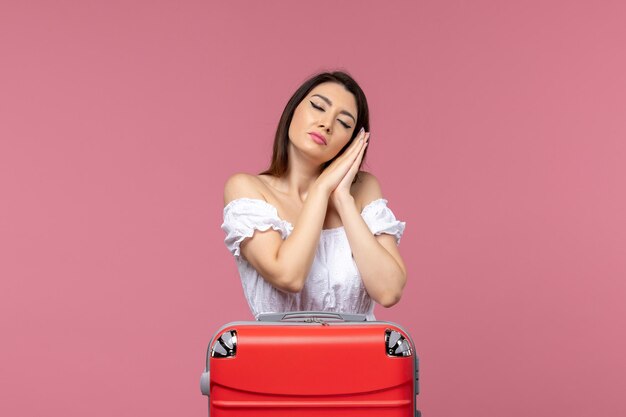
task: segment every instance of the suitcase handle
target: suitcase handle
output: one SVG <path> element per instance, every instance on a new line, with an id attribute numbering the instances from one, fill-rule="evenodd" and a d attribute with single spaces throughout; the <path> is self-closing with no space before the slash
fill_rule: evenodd
<path id="1" fill-rule="evenodd" d="M 312 319 L 335 320 L 339 321 L 358 322 L 366 321 L 366 314 L 354 314 L 317 311 L 300 311 L 298 312 L 276 313 L 262 313 L 257 316 L 257 320 L 265 322 L 286 321 L 309 321 Z"/>

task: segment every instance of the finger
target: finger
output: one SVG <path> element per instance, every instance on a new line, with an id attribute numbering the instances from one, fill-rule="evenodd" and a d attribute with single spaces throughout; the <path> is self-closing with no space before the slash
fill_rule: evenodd
<path id="1" fill-rule="evenodd" d="M 340 166 L 342 163 L 351 164 L 357 156 L 365 141 L 359 138 L 355 138 L 348 148 L 333 162 Z"/>
<path id="2" fill-rule="evenodd" d="M 366 142 L 366 138 L 369 137 L 369 133 L 363 130 L 352 142 L 348 148 L 330 165 L 337 169 L 341 169 L 340 167 L 344 166 L 344 173 L 348 171 L 355 159 L 363 148 Z"/>
<path id="3" fill-rule="evenodd" d="M 354 162 L 354 164 L 358 167 L 360 164 L 362 160 L 366 149 L 368 145 L 368 141 L 369 135 L 368 133 L 368 139 L 367 137 L 365 141 L 359 152 L 357 157 Z"/>
<path id="4" fill-rule="evenodd" d="M 366 136 L 365 137 L 365 132 L 364 132 L 356 136 L 350 145 L 346 150 L 343 155 L 349 155 L 356 151 L 360 148 L 363 143 Z"/>
<path id="5" fill-rule="evenodd" d="M 358 153 L 359 153 L 363 152 L 366 147 L 368 143 L 370 135 L 368 131 L 367 133 L 365 133 L 360 141 L 360 145 L 358 148 Z"/>
<path id="6" fill-rule="evenodd" d="M 367 143 L 363 140 L 358 140 L 359 144 L 349 151 L 351 152 L 346 152 L 345 159 L 345 163 L 350 166 L 351 166 L 358 157 L 359 155 L 363 150 Z"/>
<path id="7" fill-rule="evenodd" d="M 367 142 L 367 141 L 369 137 L 369 132 L 367 132 L 363 131 L 356 139 L 355 137 L 355 141 L 359 140 L 359 142 Z"/>
<path id="8" fill-rule="evenodd" d="M 341 183 L 344 184 L 351 184 L 360 168 L 361 161 L 363 157 L 364 151 L 366 145 L 364 145 L 359 153 L 344 176 Z"/>
<path id="9" fill-rule="evenodd" d="M 345 158 L 340 161 L 339 158 L 333 163 L 334 167 L 328 167 L 338 175 L 338 182 L 334 187 L 344 187 L 348 184 L 351 184 L 359 169 L 364 152 L 365 147 L 367 146 L 365 142 L 358 140 L 362 143 L 354 158 Z M 346 157 L 349 155 L 341 155 Z"/>
<path id="10" fill-rule="evenodd" d="M 346 151 L 356 148 L 358 148 L 360 144 L 364 141 L 369 134 L 362 129 L 361 129 L 360 133 L 355 137 L 350 145 L 350 146 Z"/>
<path id="11" fill-rule="evenodd" d="M 347 176 L 354 176 L 358 170 L 367 146 L 367 142 L 365 141 L 353 161 L 348 171 Z"/>

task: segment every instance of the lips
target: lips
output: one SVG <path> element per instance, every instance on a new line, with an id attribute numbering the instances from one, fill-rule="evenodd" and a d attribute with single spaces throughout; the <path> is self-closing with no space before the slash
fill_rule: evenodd
<path id="1" fill-rule="evenodd" d="M 327 145 L 327 142 L 325 138 L 321 135 L 315 132 L 309 132 L 309 134 L 316 143 L 320 144 Z"/>

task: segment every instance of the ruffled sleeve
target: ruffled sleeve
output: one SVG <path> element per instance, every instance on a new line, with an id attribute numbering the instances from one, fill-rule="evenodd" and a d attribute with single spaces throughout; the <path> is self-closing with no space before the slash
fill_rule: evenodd
<path id="1" fill-rule="evenodd" d="M 399 244 L 406 225 L 405 222 L 398 221 L 391 210 L 387 206 L 388 201 L 382 198 L 373 201 L 364 207 L 361 214 L 370 231 L 375 235 L 379 235 L 383 233 L 394 235 L 396 239 L 396 243 Z"/>
<path id="2" fill-rule="evenodd" d="M 263 200 L 247 198 L 239 198 L 228 203 L 224 209 L 224 220 L 221 226 L 222 230 L 226 233 L 225 243 L 229 251 L 236 257 L 240 257 L 240 246 L 244 239 L 248 238 L 253 236 L 255 230 L 265 231 L 271 228 L 280 232 L 283 239 L 287 237 L 289 232 L 289 224 L 285 221 L 279 218 L 276 208 Z"/>

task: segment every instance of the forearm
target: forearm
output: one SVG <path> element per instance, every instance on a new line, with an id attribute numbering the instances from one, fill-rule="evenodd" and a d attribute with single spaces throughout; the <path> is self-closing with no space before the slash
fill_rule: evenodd
<path id="1" fill-rule="evenodd" d="M 370 230 L 360 214 L 352 197 L 348 196 L 333 202 L 342 220 L 355 261 L 365 287 L 370 297 L 380 304 L 386 306 L 391 306 L 399 300 L 406 280 L 405 272 L 394 258 L 377 240 Z"/>
<path id="2" fill-rule="evenodd" d="M 284 240 L 277 253 L 277 261 L 285 275 L 284 279 L 290 282 L 293 291 L 299 291 L 306 280 L 315 256 L 328 205 L 329 192 L 319 187 L 313 187 L 309 193 L 300 214 L 288 239 Z"/>

